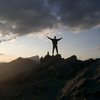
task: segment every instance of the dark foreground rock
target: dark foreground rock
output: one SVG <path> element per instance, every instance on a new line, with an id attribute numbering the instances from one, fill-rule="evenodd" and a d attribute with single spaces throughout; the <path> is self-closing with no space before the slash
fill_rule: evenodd
<path id="1" fill-rule="evenodd" d="M 91 59 L 84 61 L 78 60 L 76 56 L 75 55 L 69 58 L 65 59 L 62 58 L 61 55 L 52 56 L 48 55 L 47 55 L 43 58 L 41 58 L 41 62 L 38 67 L 28 72 L 24 72 L 16 76 L 10 78 L 0 83 L 0 100 L 99 100 L 100 98 L 100 94 L 99 96 L 100 90 L 100 59 L 94 59 L 96 60 Z M 31 66 L 32 61 L 28 61 L 27 65 Z"/>

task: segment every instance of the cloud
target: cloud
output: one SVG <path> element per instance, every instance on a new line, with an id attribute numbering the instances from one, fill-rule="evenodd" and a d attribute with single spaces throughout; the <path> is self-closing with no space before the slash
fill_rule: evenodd
<path id="1" fill-rule="evenodd" d="M 6 39 L 2 39 L 1 38 L 0 43 L 13 40 L 14 39 L 16 38 L 14 37 Z"/>
<path id="2" fill-rule="evenodd" d="M 31 1 L 27 0 L 7 0 L 9 1 L 4 0 L 0 0 L 0 12 L 1 24 L 0 22 L 1 29 L 4 34 L 11 32 L 13 33 L 17 33 L 18 35 L 22 35 L 34 32 L 40 31 L 49 27 L 49 28 L 53 27 L 56 22 L 56 18 L 52 15 L 51 16 L 50 9 L 51 8 L 44 6 L 46 5 L 44 1 L 45 0 L 29 0 Z M 6 22 L 5 23 L 1 23 L 4 22 L 1 20 L 6 20 Z"/>
<path id="3" fill-rule="evenodd" d="M 17 35 L 15 33 L 13 36 L 13 33 L 10 33 L 5 35 L 1 34 L 0 39 L 0 43 L 8 41 L 10 41 L 10 42 L 16 39 Z"/>
<path id="4" fill-rule="evenodd" d="M 54 29 L 58 27 L 60 25 L 59 29 L 60 28 L 64 27 L 68 27 L 72 29 L 79 29 L 77 30 L 87 29 L 93 27 L 94 27 L 100 24 L 100 8 L 99 3 L 100 5 L 100 0 L 0 0 L 0 32 L 4 34 L 2 35 L 9 35 L 9 33 L 16 34 L 19 36 L 20 36 L 32 33 L 37 34 L 35 33 L 41 32 L 46 29 Z M 3 41 L 5 41 L 4 39 Z"/>
<path id="5" fill-rule="evenodd" d="M 99 46 L 95 48 L 95 50 L 100 51 L 100 46 Z"/>
<path id="6" fill-rule="evenodd" d="M 0 56 L 4 55 L 4 53 L 0 53 Z"/>
<path id="7" fill-rule="evenodd" d="M 74 28 L 77 27 L 81 29 L 91 28 L 92 27 L 99 24 L 100 22 L 100 8 L 99 3 L 100 5 L 100 0 L 48 0 L 51 1 L 51 4 L 55 4 L 59 9 L 58 13 L 57 13 L 61 19 L 60 18 L 60 23 L 62 23 L 64 25 L 68 25 L 68 26 L 73 28 L 74 26 Z"/>

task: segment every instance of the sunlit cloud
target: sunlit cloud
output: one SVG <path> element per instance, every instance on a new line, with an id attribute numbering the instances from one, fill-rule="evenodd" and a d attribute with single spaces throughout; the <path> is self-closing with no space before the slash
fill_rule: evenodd
<path id="1" fill-rule="evenodd" d="M 16 39 L 17 35 L 18 34 L 14 34 L 10 33 L 11 34 L 2 35 L 1 33 L 0 39 L 0 43 L 9 41 L 10 42 L 14 41 Z"/>
<path id="2" fill-rule="evenodd" d="M 4 55 L 4 53 L 0 53 L 0 57 L 2 55 Z"/>
<path id="3" fill-rule="evenodd" d="M 45 38 L 47 36 L 53 36 L 58 34 L 62 34 L 60 30 L 58 30 L 52 29 L 52 30 L 48 28 L 48 29 L 43 30 L 40 32 L 38 32 L 34 33 L 36 32 L 28 34 L 27 36 L 30 37 L 39 37 L 41 39 Z"/>

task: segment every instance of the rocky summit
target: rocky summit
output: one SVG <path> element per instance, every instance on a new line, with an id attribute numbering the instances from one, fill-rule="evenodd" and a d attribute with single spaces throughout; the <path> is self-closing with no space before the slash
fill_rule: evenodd
<path id="1" fill-rule="evenodd" d="M 49 56 L 51 55 L 46 55 L 45 57 L 41 57 L 39 64 L 34 64 L 33 60 L 29 59 L 21 58 L 17 59 L 12 62 L 9 63 L 9 64 L 9 66 L 12 65 L 13 67 L 18 65 L 19 66 L 20 64 L 20 67 L 23 66 L 22 68 L 24 69 L 24 66 L 29 68 L 31 67 L 32 69 L 28 71 L 25 71 L 21 73 L 11 76 L 2 81 L 0 81 L 0 100 L 99 100 L 100 98 L 100 59 L 91 59 L 83 61 L 76 59 L 78 58 L 74 55 L 66 59 L 62 58 L 61 55 Z M 20 69 L 18 66 L 19 70 L 21 70 Z M 14 63 L 12 64 L 10 64 L 10 63 Z M 2 65 L 1 63 L 0 66 Z M 8 65 L 7 63 L 6 66 Z"/>

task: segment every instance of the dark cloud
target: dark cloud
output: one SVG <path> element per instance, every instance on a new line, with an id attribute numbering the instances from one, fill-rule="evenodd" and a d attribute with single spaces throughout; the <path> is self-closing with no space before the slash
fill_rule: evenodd
<path id="1" fill-rule="evenodd" d="M 10 32 L 8 31 L 21 35 L 33 32 L 39 31 L 48 27 L 52 28 L 55 23 L 56 23 L 56 19 L 50 12 L 51 9 L 48 7 L 46 5 L 44 0 L 0 0 L 0 19 L 2 20 L 6 20 L 6 22 L 5 23 L 1 23 L 2 25 L 2 29 L 0 30 L 4 31 L 5 28 L 7 29 L 5 31 Z M 2 32 L 4 33 L 6 32 L 4 32 Z"/>
<path id="2" fill-rule="evenodd" d="M 63 23 L 61 24 L 66 25 L 73 28 L 73 27 L 77 27 L 82 29 L 89 28 L 90 28 L 99 24 L 100 24 L 100 8 L 99 3 L 100 5 L 100 0 L 50 0 L 48 1 L 52 4 L 55 4 L 57 8 L 58 6 L 59 10 L 57 13 L 57 14 L 61 19 L 60 18 L 60 23 Z"/>
<path id="3" fill-rule="evenodd" d="M 60 25 L 72 28 L 76 28 L 85 29 L 93 27 L 99 24 L 100 24 L 100 8 L 99 3 L 100 5 L 100 0 L 0 0 L 0 32 L 4 33 L 2 34 L 7 34 L 11 33 L 21 35 L 28 34 L 34 32 L 39 32 L 44 29 L 49 28 L 53 28 L 58 25 L 56 24 L 62 24 Z"/>

